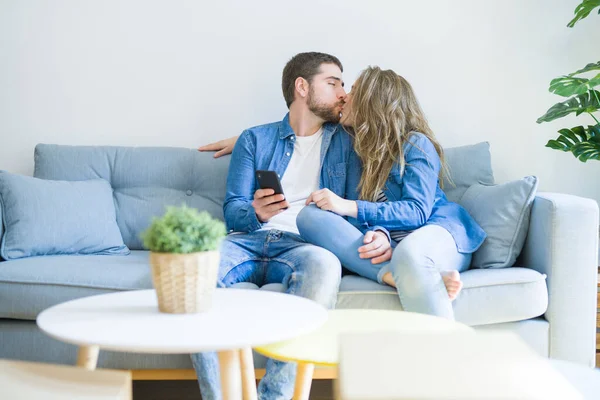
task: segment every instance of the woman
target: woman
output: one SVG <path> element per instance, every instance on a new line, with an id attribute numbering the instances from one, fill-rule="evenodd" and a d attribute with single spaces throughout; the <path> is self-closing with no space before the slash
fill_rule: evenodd
<path id="1" fill-rule="evenodd" d="M 304 208 L 297 217 L 297 224 L 301 235 L 307 241 L 333 251 L 347 269 L 380 283 L 396 287 L 403 307 L 407 311 L 418 312 L 453 319 L 452 301 L 462 286 L 457 274 L 469 268 L 472 253 L 479 247 L 485 238 L 485 233 L 462 207 L 447 200 L 439 184 L 446 171 L 443 152 L 427 122 L 409 83 L 392 71 L 369 67 L 361 73 L 347 97 L 341 121 L 353 138 L 356 155 L 348 168 L 348 187 L 357 189 L 347 194 L 347 199 L 340 198 L 327 189 L 316 191 L 306 201 L 315 205 Z M 364 258 L 355 250 L 363 245 L 364 233 L 370 230 L 382 230 L 390 236 L 393 248 L 391 260 L 384 262 Z"/>

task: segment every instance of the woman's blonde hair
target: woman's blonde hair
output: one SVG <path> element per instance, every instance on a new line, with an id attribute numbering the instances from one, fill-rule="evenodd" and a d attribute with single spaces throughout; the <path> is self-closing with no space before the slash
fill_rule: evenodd
<path id="1" fill-rule="evenodd" d="M 382 70 L 378 67 L 369 67 L 360 74 L 352 89 L 352 113 L 354 145 L 357 154 L 362 162 L 363 169 L 359 187 L 361 200 L 376 201 L 379 193 L 383 188 L 395 162 L 399 162 L 402 173 L 406 165 L 403 146 L 408 140 L 412 132 L 418 132 L 426 136 L 433 144 L 441 160 L 440 183 L 444 175 L 448 176 L 443 150 L 429 126 L 410 84 L 402 77 L 391 70 Z"/>

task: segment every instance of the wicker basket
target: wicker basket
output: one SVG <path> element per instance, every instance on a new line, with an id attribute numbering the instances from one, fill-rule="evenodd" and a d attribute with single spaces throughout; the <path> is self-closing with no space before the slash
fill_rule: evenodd
<path id="1" fill-rule="evenodd" d="M 212 298 L 216 286 L 220 255 L 219 251 L 208 251 L 188 254 L 159 253 L 151 252 L 150 257 L 153 284 L 155 288 L 160 312 L 169 313 L 198 313 L 209 310 L 212 305 Z"/>

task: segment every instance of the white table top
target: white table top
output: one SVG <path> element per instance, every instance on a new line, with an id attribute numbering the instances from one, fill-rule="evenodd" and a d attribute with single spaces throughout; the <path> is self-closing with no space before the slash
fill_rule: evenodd
<path id="1" fill-rule="evenodd" d="M 292 338 L 309 332 L 321 326 L 327 320 L 327 312 L 325 308 L 313 301 L 292 295 L 266 291 L 237 289 L 216 289 L 211 310 L 198 314 L 167 314 L 158 312 L 155 290 L 129 291 L 88 297 L 74 300 L 51 307 L 39 314 L 36 324 L 48 335 L 62 341 L 80 346 L 98 345 L 101 349 L 119 351 L 147 353 L 180 354 L 210 351 L 230 350 L 266 344 Z"/>

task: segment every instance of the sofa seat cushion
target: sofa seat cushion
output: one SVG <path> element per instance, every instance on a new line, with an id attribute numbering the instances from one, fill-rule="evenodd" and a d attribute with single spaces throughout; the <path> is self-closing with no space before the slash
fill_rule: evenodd
<path id="1" fill-rule="evenodd" d="M 479 270 L 470 270 L 460 274 L 464 285 L 462 292 L 453 303 L 456 321 L 472 326 L 525 320 L 543 315 L 547 309 L 548 301 L 548 296 L 545 276 L 529 268 L 514 268 Z M 347 309 L 352 308 L 364 308 L 402 310 L 398 296 L 394 288 L 381 285 L 368 279 L 357 276 L 345 276 L 342 280 L 338 297 L 337 308 Z"/>
<path id="2" fill-rule="evenodd" d="M 0 263 L 0 318 L 8 318 L 34 320 L 40 312 L 51 306 L 77 298 L 125 290 L 151 289 L 152 285 L 147 251 L 133 251 L 127 256 L 51 256 L 24 258 Z M 465 287 L 454 305 L 456 320 L 470 325 L 480 325 L 524 320 L 542 315 L 546 311 L 548 298 L 544 274 L 525 268 L 508 268 L 504 269 L 471 270 L 461 274 Z M 394 289 L 358 276 L 345 276 L 342 280 L 336 308 L 365 308 L 402 310 L 398 297 Z M 262 286 L 261 290 L 285 291 L 281 283 Z M 233 287 L 259 289 L 256 285 L 249 283 L 239 283 Z"/>
<path id="3" fill-rule="evenodd" d="M 148 289 L 152 287 L 148 261 L 149 256 L 147 251 L 133 251 L 128 256 L 108 256 L 104 255 L 88 256 L 48 256 L 24 258 L 0 263 L 0 318 L 35 319 L 39 313 L 50 306 L 77 298 L 123 290 Z"/>

